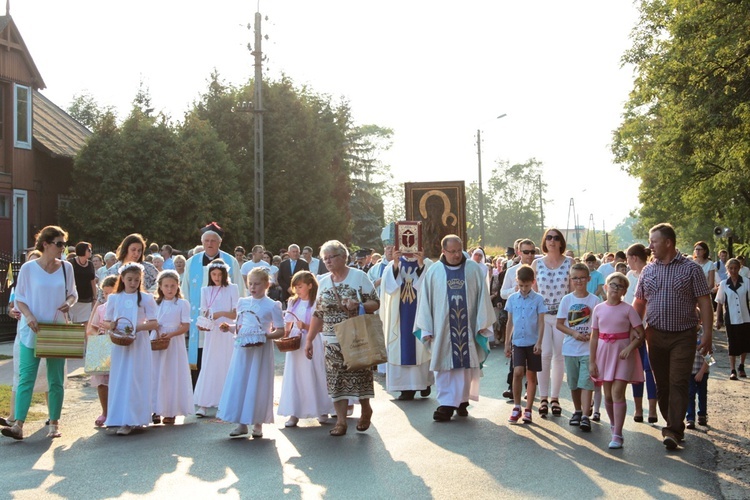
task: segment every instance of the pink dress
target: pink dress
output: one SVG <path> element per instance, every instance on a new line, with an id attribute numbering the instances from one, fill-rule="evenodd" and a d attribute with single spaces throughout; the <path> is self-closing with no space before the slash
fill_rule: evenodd
<path id="1" fill-rule="evenodd" d="M 592 328 L 599 331 L 596 359 L 599 377 L 593 380 L 598 384 L 618 380 L 633 383 L 644 382 L 644 373 L 642 363 L 638 349 L 634 349 L 624 361 L 619 358 L 620 352 L 630 344 L 629 334 L 631 327 L 643 326 L 641 318 L 630 304 L 621 301 L 616 307 L 603 302 L 594 307 L 592 319 Z"/>
<path id="2" fill-rule="evenodd" d="M 101 326 L 104 320 L 104 314 L 106 310 L 106 304 L 102 304 L 97 307 L 92 319 L 92 324 L 99 332 L 99 334 L 104 334 Z M 99 387 L 100 385 L 109 386 L 109 374 L 91 374 L 90 386 L 95 387 Z"/>

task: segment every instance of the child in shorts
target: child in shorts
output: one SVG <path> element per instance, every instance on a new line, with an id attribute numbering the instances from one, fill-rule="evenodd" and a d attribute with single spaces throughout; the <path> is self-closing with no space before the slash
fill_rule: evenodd
<path id="1" fill-rule="evenodd" d="M 567 379 L 570 389 L 574 407 L 574 412 L 569 422 L 571 426 L 578 426 L 583 432 L 588 432 L 592 429 L 589 416 L 583 414 L 583 407 L 587 410 L 590 408 L 594 385 L 590 377 L 589 368 L 591 324 L 591 318 L 593 310 L 600 301 L 599 297 L 587 291 L 587 285 L 590 279 L 589 267 L 585 264 L 579 263 L 572 266 L 570 274 L 573 292 L 563 297 L 558 310 L 556 328 L 565 334 L 562 349 L 565 362 Z"/>
<path id="2" fill-rule="evenodd" d="M 524 423 L 532 423 L 532 407 L 535 396 L 537 379 L 536 373 L 542 370 L 541 349 L 544 330 L 544 315 L 547 310 L 543 297 L 532 289 L 535 282 L 535 272 L 529 265 L 521 265 L 516 274 L 516 279 L 518 286 L 518 291 L 512 294 L 507 300 L 505 310 L 509 313 L 506 328 L 505 354 L 509 359 L 512 355 L 513 369 L 513 391 L 514 407 L 509 418 L 509 423 L 517 423 L 521 418 Z M 521 395 L 524 373 L 527 379 L 527 403 L 522 417 L 521 402 Z"/>

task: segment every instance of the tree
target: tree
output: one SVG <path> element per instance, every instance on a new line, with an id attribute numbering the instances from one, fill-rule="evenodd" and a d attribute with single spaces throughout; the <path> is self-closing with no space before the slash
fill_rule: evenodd
<path id="1" fill-rule="evenodd" d="M 636 78 L 619 127 L 614 133 L 613 151 L 616 158 L 630 174 L 641 179 L 639 223 L 635 236 L 645 237 L 648 228 L 659 222 L 671 222 L 685 243 L 710 239 L 712 228 L 718 224 L 731 226 L 741 236 L 750 230 L 750 54 L 750 13 L 745 2 L 738 0 L 699 2 L 688 0 L 643 0 L 640 4 L 640 21 L 633 33 L 633 46 L 623 57 L 623 63 L 634 65 Z"/>
<path id="2" fill-rule="evenodd" d="M 345 157 L 351 174 L 353 189 L 350 205 L 352 217 L 352 241 L 363 247 L 378 248 L 382 246 L 380 235 L 385 224 L 383 199 L 388 190 L 388 183 L 392 177 L 389 166 L 382 163 L 381 155 L 391 147 L 393 130 L 375 125 L 363 125 L 349 129 L 347 153 Z"/>
<path id="3" fill-rule="evenodd" d="M 107 107 L 102 107 L 88 91 L 79 94 L 75 94 L 73 99 L 68 107 L 67 111 L 72 117 L 92 131 L 96 130 L 103 117 L 108 114 L 116 116 L 114 110 L 111 106 Z"/>
<path id="4" fill-rule="evenodd" d="M 523 163 L 510 166 L 508 162 L 498 162 L 498 166 L 493 171 L 484 192 L 484 213 L 486 242 L 481 244 L 504 247 L 512 245 L 517 238 L 531 238 L 538 242 L 544 230 L 541 226 L 540 197 L 540 186 L 542 195 L 542 203 L 547 201 L 543 196 L 547 185 L 542 180 L 541 173 L 542 163 L 532 158 Z M 475 183 L 467 191 L 467 229 L 469 241 L 479 241 L 478 189 Z"/>
<path id="5" fill-rule="evenodd" d="M 273 249 L 284 247 L 292 242 L 317 246 L 330 239 L 350 240 L 350 204 L 351 192 L 350 173 L 345 161 L 347 131 L 351 122 L 348 102 L 334 103 L 330 97 L 316 93 L 307 87 L 297 87 L 290 78 L 283 76 L 279 81 L 264 82 L 264 210 L 266 246 Z M 239 169 L 238 180 L 250 214 L 254 206 L 254 156 L 253 115 L 238 109 L 238 102 L 249 102 L 253 96 L 255 81 L 237 89 L 227 84 L 214 72 L 210 77 L 207 91 L 195 105 L 195 113 L 210 124 L 227 147 L 227 153 Z M 242 236 L 245 245 L 252 245 L 253 226 L 250 215 Z"/>

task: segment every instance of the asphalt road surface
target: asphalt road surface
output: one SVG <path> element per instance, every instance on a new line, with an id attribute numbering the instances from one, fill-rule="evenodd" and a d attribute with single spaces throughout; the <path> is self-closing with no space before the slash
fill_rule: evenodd
<path id="1" fill-rule="evenodd" d="M 48 440 L 41 422 L 27 424 L 27 438 L 20 442 L 0 437 L 0 461 L 2 468 L 0 495 L 11 498 L 128 498 L 145 496 L 157 498 L 384 498 L 626 498 L 718 498 L 722 496 L 715 473 L 715 450 L 705 432 L 690 431 L 682 449 L 668 453 L 661 443 L 659 427 L 632 421 L 632 401 L 624 432 L 625 446 L 620 450 L 607 450 L 610 434 L 606 417 L 586 435 L 567 423 L 573 409 L 564 386 L 562 398 L 563 416 L 541 419 L 535 412 L 533 424 L 510 425 L 507 421 L 512 406 L 501 397 L 508 366 L 501 350 L 494 350 L 485 367 L 480 400 L 469 408 L 470 416 L 445 423 L 434 423 L 431 415 L 437 405 L 435 398 L 398 402 L 384 390 L 384 378 L 376 377 L 373 424 L 368 432 L 360 433 L 355 430 L 359 407 L 349 421 L 348 435 L 336 438 L 327 435 L 333 424 L 321 425 L 315 420 L 302 420 L 298 428 L 284 429 L 285 417 L 276 417 L 276 424 L 264 426 L 262 439 L 227 437 L 235 425 L 189 416 L 182 425 L 148 427 L 123 438 L 92 426 L 101 409 L 86 376 L 71 378 L 66 395 L 61 439 Z M 280 394 L 283 355 L 277 353 L 276 397 Z M 70 372 L 77 364 L 71 360 Z"/>

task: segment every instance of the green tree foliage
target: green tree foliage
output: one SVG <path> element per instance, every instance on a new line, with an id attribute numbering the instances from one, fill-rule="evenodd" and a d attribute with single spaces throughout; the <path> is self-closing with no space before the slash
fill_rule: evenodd
<path id="1" fill-rule="evenodd" d="M 67 112 L 75 119 L 92 131 L 97 130 L 99 124 L 103 117 L 108 113 L 114 115 L 114 111 L 112 107 L 102 107 L 88 91 L 75 95 L 72 101 L 68 107 Z"/>
<path id="2" fill-rule="evenodd" d="M 690 0 L 643 0 L 640 4 L 640 21 L 633 33 L 633 47 L 624 55 L 623 62 L 635 66 L 634 86 L 624 110 L 622 125 L 614 132 L 613 153 L 629 173 L 641 179 L 639 224 L 635 228 L 636 236 L 645 237 L 650 226 L 666 220 L 676 226 L 683 245 L 702 239 L 710 241 L 712 228 L 717 224 L 732 226 L 739 235 L 746 235 L 750 227 L 750 52 L 750 12 L 747 2 L 736 0 L 701 2 Z"/>
<path id="3" fill-rule="evenodd" d="M 290 78 L 283 76 L 279 81 L 263 82 L 264 132 L 264 194 L 265 246 L 275 250 L 293 242 L 316 247 L 330 238 L 350 242 L 350 209 L 351 187 L 349 171 L 345 163 L 347 148 L 346 134 L 351 122 L 348 103 L 334 103 L 329 96 L 316 93 L 307 87 L 297 87 Z M 242 236 L 242 244 L 249 246 L 258 242 L 252 241 L 254 197 L 254 158 L 253 113 L 241 111 L 237 104 L 251 101 L 254 94 L 254 81 L 240 88 L 225 84 L 215 71 L 210 77 L 207 91 L 195 105 L 196 115 L 209 122 L 227 148 L 229 156 L 239 169 L 238 179 L 249 214 Z"/>
<path id="4" fill-rule="evenodd" d="M 187 250 L 200 242 L 198 229 L 214 219 L 225 228 L 224 248 L 238 245 L 253 246 L 254 159 L 253 114 L 241 110 L 237 103 L 251 101 L 254 82 L 239 88 L 225 84 L 215 71 L 210 77 L 207 90 L 180 123 L 174 124 L 161 114 L 154 115 L 149 92 L 141 85 L 128 118 L 119 126 L 112 112 L 102 112 L 94 134 L 76 158 L 73 174 L 74 199 L 63 215 L 66 226 L 77 236 L 113 248 L 126 234 L 137 231 L 149 239 Z M 298 87 L 284 76 L 278 81 L 264 82 L 264 206 L 266 246 L 274 250 L 292 243 L 317 246 L 332 238 L 351 243 L 352 206 L 376 220 L 379 234 L 383 218 L 382 188 L 365 189 L 364 181 L 377 186 L 378 149 L 390 138 L 391 131 L 373 126 L 354 132 L 348 102 L 334 103 L 329 96 L 317 94 L 306 87 Z M 356 180 L 367 192 L 351 204 L 355 170 Z M 92 101 L 81 99 L 81 109 L 97 110 Z M 360 149 L 369 143 L 374 149 Z"/>
<path id="5" fill-rule="evenodd" d="M 547 186 L 541 176 L 542 163 L 532 158 L 523 163 L 511 165 L 507 162 L 498 162 L 498 166 L 494 169 L 483 192 L 484 196 L 485 245 L 491 245 L 503 247 L 512 246 L 517 238 L 530 238 L 538 243 L 542 234 L 540 204 L 540 181 L 543 196 Z M 473 183 L 467 191 L 467 229 L 469 241 L 479 241 L 479 225 L 478 192 L 477 186 Z"/>
<path id="6" fill-rule="evenodd" d="M 385 223 L 384 210 L 384 197 L 389 194 L 390 168 L 381 161 L 381 155 L 391 147 L 393 130 L 375 125 L 362 125 L 350 129 L 347 135 L 347 151 L 345 159 L 351 175 L 353 189 L 350 204 L 352 219 L 352 241 L 361 247 L 374 248 L 382 247 L 380 236 Z"/>

